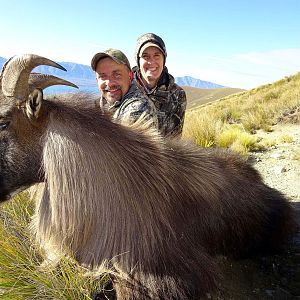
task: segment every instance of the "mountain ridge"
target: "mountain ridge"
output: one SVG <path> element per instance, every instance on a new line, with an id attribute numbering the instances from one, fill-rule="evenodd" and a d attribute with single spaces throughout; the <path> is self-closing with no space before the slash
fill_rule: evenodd
<path id="1" fill-rule="evenodd" d="M 92 92 L 97 92 L 98 90 L 95 78 L 94 72 L 90 66 L 76 63 L 72 62 L 67 62 L 63 61 L 57 63 L 61 64 L 67 71 L 67 72 L 62 71 L 62 70 L 47 66 L 39 66 L 33 70 L 36 72 L 49 74 L 63 78 L 72 82 L 79 86 L 80 90 Z M 175 81 L 178 85 L 183 86 L 188 86 L 196 88 L 202 88 L 206 89 L 213 88 L 227 88 L 224 86 L 211 82 L 202 80 L 188 76 L 183 76 L 181 77 L 175 77 Z M 72 88 L 66 87 L 57 86 L 48 88 L 51 92 L 55 92 L 73 90 Z M 0 69 L 3 65 L 7 59 L 0 56 Z"/>

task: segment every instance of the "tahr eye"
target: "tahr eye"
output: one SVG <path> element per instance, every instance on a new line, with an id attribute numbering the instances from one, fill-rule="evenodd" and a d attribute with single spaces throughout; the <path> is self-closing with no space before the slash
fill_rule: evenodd
<path id="1" fill-rule="evenodd" d="M 0 130 L 4 130 L 9 126 L 10 122 L 8 121 L 6 122 L 1 122 L 0 125 Z"/>

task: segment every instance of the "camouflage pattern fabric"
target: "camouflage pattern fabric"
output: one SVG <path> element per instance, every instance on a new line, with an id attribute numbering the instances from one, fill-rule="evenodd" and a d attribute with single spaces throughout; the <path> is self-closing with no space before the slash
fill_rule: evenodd
<path id="1" fill-rule="evenodd" d="M 100 97 L 100 107 L 110 112 L 115 120 L 120 121 L 120 122 L 125 121 L 129 123 L 135 123 L 142 115 L 143 121 L 149 121 L 150 125 L 157 129 L 158 127 L 158 121 L 157 112 L 155 106 L 152 101 L 148 98 L 138 86 L 135 80 L 133 80 L 129 89 L 127 93 L 123 97 L 120 101 L 116 101 L 113 106 L 109 106 L 104 97 Z"/>
<path id="2" fill-rule="evenodd" d="M 173 137 L 180 137 L 182 133 L 187 102 L 185 91 L 181 87 L 176 84 L 173 76 L 169 74 L 167 69 L 165 66 L 157 85 L 153 90 L 149 90 L 144 86 L 140 77 L 139 72 L 137 66 L 133 70 L 138 84 L 140 88 L 144 90 L 145 94 L 152 100 L 155 106 L 157 111 L 158 123 L 158 128 L 161 134 L 166 137 L 170 136 Z"/>

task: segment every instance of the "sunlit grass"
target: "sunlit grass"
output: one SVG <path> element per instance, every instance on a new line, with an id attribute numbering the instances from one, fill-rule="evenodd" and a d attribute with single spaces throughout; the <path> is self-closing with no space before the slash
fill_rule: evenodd
<path id="1" fill-rule="evenodd" d="M 293 161 L 294 160 L 296 160 L 300 161 L 300 149 L 299 151 L 295 151 L 292 156 Z"/>
<path id="2" fill-rule="evenodd" d="M 203 114 L 199 114 L 191 112 L 191 113 L 187 118 L 190 125 L 185 128 L 185 138 L 192 140 L 195 144 L 201 147 L 210 147 L 215 145 L 216 136 L 218 135 L 222 127 L 222 121 L 219 120 L 214 123 L 210 122 L 211 116 L 205 113 Z"/>
<path id="3" fill-rule="evenodd" d="M 255 138 L 255 134 L 257 130 L 261 129 L 267 132 L 272 131 L 272 126 L 277 123 L 288 115 L 300 109 L 300 73 L 287 77 L 272 84 L 265 85 L 242 93 L 234 94 L 202 106 L 188 110 L 186 113 L 185 123 L 183 131 L 183 138 L 187 138 L 194 141 L 197 145 L 205 147 L 209 146 L 212 147 L 218 146 L 227 148 L 227 146 L 242 154 L 269 146 L 274 143 L 270 141 L 263 142 Z M 291 140 L 287 137 L 282 137 L 288 142 Z M 236 128 L 241 128 L 244 130 L 240 131 Z M 298 119 L 294 117 L 293 122 Z M 232 127 L 233 124 L 239 127 Z"/>
<path id="4" fill-rule="evenodd" d="M 259 149 L 264 150 L 272 147 L 276 145 L 277 144 L 276 139 L 272 138 L 265 138 L 261 140 L 257 143 L 258 150 Z"/>
<path id="5" fill-rule="evenodd" d="M 53 299 L 61 300 L 90 299 L 97 289 L 103 286 L 109 278 L 104 276 L 100 281 L 93 280 L 91 276 L 87 276 L 74 260 L 70 259 L 63 259 L 57 269 L 45 269 L 41 270 L 40 265 L 43 260 L 43 254 L 32 237 L 28 226 L 33 212 L 34 206 L 27 193 L 22 193 L 10 202 L 1 206 L 0 231 L 1 238 L 0 243 L 0 299 Z"/>
<path id="6" fill-rule="evenodd" d="M 281 135 L 279 139 L 280 142 L 283 143 L 292 143 L 293 141 L 293 137 L 289 135 Z"/>
<path id="7" fill-rule="evenodd" d="M 254 150 L 256 149 L 257 137 L 250 134 L 250 133 L 246 132 L 242 126 L 235 124 L 230 125 L 224 126 L 223 130 L 218 136 L 216 140 L 216 146 L 226 148 L 230 148 L 235 151 L 243 155 L 246 155 L 249 151 Z"/>

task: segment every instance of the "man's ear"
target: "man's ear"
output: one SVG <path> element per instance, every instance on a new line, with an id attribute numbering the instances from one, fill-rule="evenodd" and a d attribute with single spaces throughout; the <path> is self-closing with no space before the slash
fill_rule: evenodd
<path id="1" fill-rule="evenodd" d="M 34 120 L 38 119 L 41 109 L 43 98 L 43 94 L 42 90 L 36 89 L 34 89 L 30 94 L 28 97 L 28 99 L 26 102 L 26 114 L 29 119 Z"/>
<path id="2" fill-rule="evenodd" d="M 132 70 L 131 70 L 129 74 L 130 79 L 131 81 L 134 77 L 134 74 Z"/>

